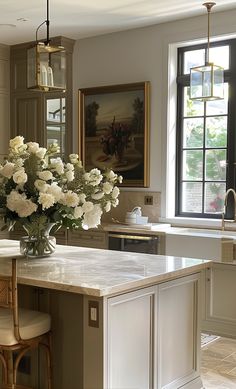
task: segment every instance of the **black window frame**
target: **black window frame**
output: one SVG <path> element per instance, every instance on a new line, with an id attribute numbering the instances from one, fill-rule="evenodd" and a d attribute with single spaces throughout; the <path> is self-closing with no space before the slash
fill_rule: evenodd
<path id="1" fill-rule="evenodd" d="M 184 56 L 185 52 L 207 48 L 207 44 L 197 44 L 178 48 L 178 59 L 177 76 L 176 80 L 177 84 L 177 109 L 176 132 L 176 174 L 175 207 L 175 216 L 197 218 L 208 218 L 217 219 L 221 218 L 221 214 L 203 213 L 191 213 L 181 211 L 181 204 L 182 200 L 181 196 L 182 152 L 183 130 L 183 99 L 184 87 L 189 86 L 190 84 L 190 74 L 184 74 Z M 236 43 L 236 39 L 230 39 L 226 40 L 222 40 L 211 43 L 210 47 L 229 46 L 229 69 L 224 71 L 224 79 L 229 85 L 228 112 L 227 145 L 226 183 L 226 189 L 231 188 L 236 189 L 236 124 Z M 230 195 L 226 212 L 226 218 L 230 219 L 234 219 L 234 204 Z"/>

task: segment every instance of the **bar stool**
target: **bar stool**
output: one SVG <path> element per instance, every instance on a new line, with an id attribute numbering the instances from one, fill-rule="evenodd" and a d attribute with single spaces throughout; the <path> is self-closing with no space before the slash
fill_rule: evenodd
<path id="1" fill-rule="evenodd" d="M 12 271 L 10 276 L 0 276 L 0 359 L 3 368 L 2 389 L 32 389 L 27 386 L 17 385 L 17 372 L 19 364 L 23 356 L 30 350 L 41 346 L 46 350 L 47 372 L 47 383 L 48 389 L 52 389 L 51 358 L 51 334 L 50 330 L 51 324 L 51 319 L 49 314 L 31 310 L 18 308 L 17 277 L 17 259 L 23 256 L 1 256 L 0 260 L 11 260 L 11 269 Z M 15 355 L 13 359 L 13 351 Z"/>

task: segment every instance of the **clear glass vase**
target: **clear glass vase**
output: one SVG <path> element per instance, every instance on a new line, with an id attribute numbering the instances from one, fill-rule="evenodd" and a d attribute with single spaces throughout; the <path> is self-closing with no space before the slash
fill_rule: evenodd
<path id="1" fill-rule="evenodd" d="M 20 253 L 30 258 L 36 258 L 45 257 L 49 256 L 55 252 L 56 244 L 56 239 L 54 236 L 50 236 L 49 234 L 52 228 L 56 224 L 52 223 L 49 223 L 42 228 L 42 225 L 39 231 L 31 235 L 27 226 L 23 225 L 23 227 L 29 235 L 20 238 Z"/>

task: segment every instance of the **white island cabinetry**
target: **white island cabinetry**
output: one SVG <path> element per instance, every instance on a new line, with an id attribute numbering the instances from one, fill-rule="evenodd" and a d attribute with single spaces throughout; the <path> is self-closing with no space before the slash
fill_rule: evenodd
<path id="1" fill-rule="evenodd" d="M 209 261 L 194 259 L 113 251 L 107 250 L 57 245 L 56 251 L 50 258 L 28 259 L 23 258 L 18 261 L 18 281 L 21 291 L 27 294 L 24 305 L 32 292 L 39 288 L 40 308 L 44 307 L 52 316 L 54 374 L 53 379 L 55 389 L 202 389 L 199 367 L 200 338 L 199 305 L 200 273 L 209 265 Z M 0 257 L 9 254 L 13 255 L 19 252 L 19 241 L 0 240 Z M 29 377 L 22 384 L 40 389 L 43 377 L 39 374 L 37 385 L 37 375 L 33 376 L 34 382 Z M 0 260 L 0 274 L 5 274 L 9 272 L 11 261 Z"/>
<path id="2" fill-rule="evenodd" d="M 194 275 L 163 283 L 154 287 L 147 288 L 108 299 L 107 322 L 107 356 L 105 360 L 106 372 L 105 388 L 114 389 L 153 388 L 201 388 L 201 383 L 199 369 L 199 330 L 197 302 L 198 298 L 199 276 Z"/>

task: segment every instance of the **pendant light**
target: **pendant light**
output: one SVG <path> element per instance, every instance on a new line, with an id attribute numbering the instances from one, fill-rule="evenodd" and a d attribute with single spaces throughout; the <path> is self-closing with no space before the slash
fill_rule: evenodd
<path id="1" fill-rule="evenodd" d="M 49 18 L 49 0 L 47 0 L 47 19 L 39 25 L 36 31 L 36 41 L 35 45 L 27 50 L 27 87 L 30 89 L 45 91 L 56 90 L 65 90 L 66 86 L 66 59 L 64 46 L 52 46 L 49 34 L 49 27 L 50 23 Z M 38 41 L 38 30 L 46 23 L 46 39 L 42 41 Z"/>
<path id="2" fill-rule="evenodd" d="M 212 7 L 217 3 L 211 2 L 207 2 L 202 5 L 206 7 L 208 15 L 208 37 L 206 53 L 206 60 L 204 65 L 191 68 L 190 71 L 190 99 L 193 100 L 206 101 L 224 99 L 224 69 L 220 66 L 215 65 L 214 63 L 210 62 L 209 56 L 210 48 L 210 14 Z"/>

